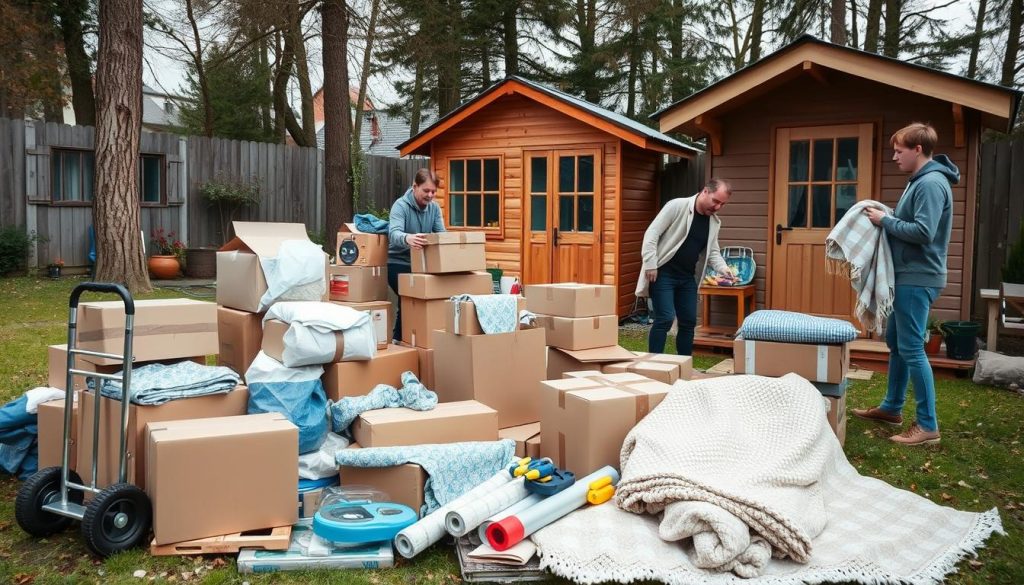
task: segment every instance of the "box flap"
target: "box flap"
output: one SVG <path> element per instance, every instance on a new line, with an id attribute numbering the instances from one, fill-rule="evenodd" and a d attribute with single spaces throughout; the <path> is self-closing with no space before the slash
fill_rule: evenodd
<path id="1" fill-rule="evenodd" d="M 540 422 L 536 423 L 531 423 L 514 427 L 511 427 L 499 430 L 499 439 L 512 439 L 520 442 L 524 442 L 540 433 Z"/>
<path id="2" fill-rule="evenodd" d="M 309 240 L 304 223 L 296 223 L 250 222 L 234 221 L 233 225 L 236 236 L 219 250 L 224 251 L 237 250 L 247 248 L 257 255 L 265 257 L 276 257 L 281 243 L 287 240 Z"/>
<path id="3" fill-rule="evenodd" d="M 363 233 L 356 227 L 355 223 L 343 223 L 341 228 L 338 232 L 345 233 Z"/>
<path id="4" fill-rule="evenodd" d="M 613 362 L 630 360 L 634 360 L 634 354 L 628 350 L 620 346 L 612 346 L 596 348 L 584 350 L 567 350 L 559 348 L 553 348 L 583 363 L 596 362 Z"/>

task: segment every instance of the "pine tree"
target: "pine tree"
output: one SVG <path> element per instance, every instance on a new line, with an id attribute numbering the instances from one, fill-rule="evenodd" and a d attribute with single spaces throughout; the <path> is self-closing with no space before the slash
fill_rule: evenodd
<path id="1" fill-rule="evenodd" d="M 262 120 L 262 109 L 270 105 L 271 97 L 267 90 L 270 79 L 270 71 L 260 60 L 256 46 L 226 58 L 224 48 L 214 44 L 208 50 L 208 60 L 218 64 L 206 69 L 207 91 L 212 117 L 212 135 L 217 137 L 256 141 L 275 141 L 273 129 L 264 127 Z M 187 68 L 184 95 L 192 99 L 182 102 L 181 110 L 182 130 L 188 134 L 203 134 L 205 121 L 199 85 L 194 64 Z"/>

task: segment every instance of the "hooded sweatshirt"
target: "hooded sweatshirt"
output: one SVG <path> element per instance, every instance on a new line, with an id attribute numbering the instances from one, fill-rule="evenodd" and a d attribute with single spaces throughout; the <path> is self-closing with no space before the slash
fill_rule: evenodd
<path id="1" fill-rule="evenodd" d="M 951 186 L 959 181 L 959 170 L 946 155 L 937 155 L 909 178 L 908 184 L 895 209 L 894 214 L 882 218 L 882 226 L 888 238 L 892 253 L 897 285 L 908 285 L 943 289 L 946 285 L 946 267 L 948 246 L 952 227 L 952 195 Z"/>
<path id="2" fill-rule="evenodd" d="M 403 196 L 396 200 L 390 211 L 389 217 L 388 240 L 389 238 L 388 261 L 397 264 L 410 265 L 410 249 L 405 240 L 406 235 L 442 232 L 446 231 L 438 204 L 434 201 L 429 202 L 426 207 L 421 209 L 415 200 L 411 186 Z"/>

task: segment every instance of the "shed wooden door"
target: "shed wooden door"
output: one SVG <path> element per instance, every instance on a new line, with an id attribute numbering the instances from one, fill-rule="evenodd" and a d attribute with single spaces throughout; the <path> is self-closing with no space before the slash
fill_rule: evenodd
<path id="1" fill-rule="evenodd" d="M 601 253 L 600 240 L 601 218 L 601 167 L 600 150 L 595 148 L 531 151 L 524 151 L 524 255 L 523 282 L 533 284 L 561 282 L 599 283 L 601 276 Z"/>
<path id="2" fill-rule="evenodd" d="M 776 133 L 773 189 L 774 213 L 770 227 L 771 242 L 774 247 L 770 278 L 772 308 L 848 320 L 863 331 L 860 324 L 853 316 L 855 298 L 848 279 L 827 273 L 825 259 L 825 239 L 835 224 L 856 201 L 872 197 L 873 123 L 862 124 L 800 128 L 779 128 Z"/>

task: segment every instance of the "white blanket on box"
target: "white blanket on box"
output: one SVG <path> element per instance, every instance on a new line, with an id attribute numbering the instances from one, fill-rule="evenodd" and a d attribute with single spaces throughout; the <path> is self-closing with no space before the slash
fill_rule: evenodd
<path id="1" fill-rule="evenodd" d="M 325 260 L 325 253 L 321 247 L 308 240 L 286 240 L 280 244 L 277 257 L 271 258 L 260 257 L 261 266 L 268 288 L 260 300 L 260 311 L 265 310 L 274 303 L 280 301 L 315 301 L 323 299 L 327 289 Z"/>
<path id="2" fill-rule="evenodd" d="M 825 402 L 810 383 L 793 374 L 777 379 L 754 376 L 731 376 L 679 384 L 627 437 L 622 449 L 622 476 L 614 503 L 586 508 L 544 528 L 532 537 L 542 555 L 542 565 L 558 575 L 582 583 L 658 580 L 674 585 L 734 583 L 789 585 L 835 582 L 936 584 L 964 557 L 973 553 L 993 531 L 1002 531 L 997 511 L 980 514 L 959 512 L 872 478 L 863 477 L 848 463 L 825 418 Z"/>
<path id="3" fill-rule="evenodd" d="M 313 301 L 275 303 L 265 314 L 264 320 L 275 319 L 291 324 L 284 336 L 283 364 L 288 367 L 331 363 L 335 357 L 338 341 L 334 332 L 343 332 L 343 349 L 340 361 L 356 361 L 373 359 L 376 352 L 376 340 L 371 319 L 369 313 L 333 303 Z"/>

